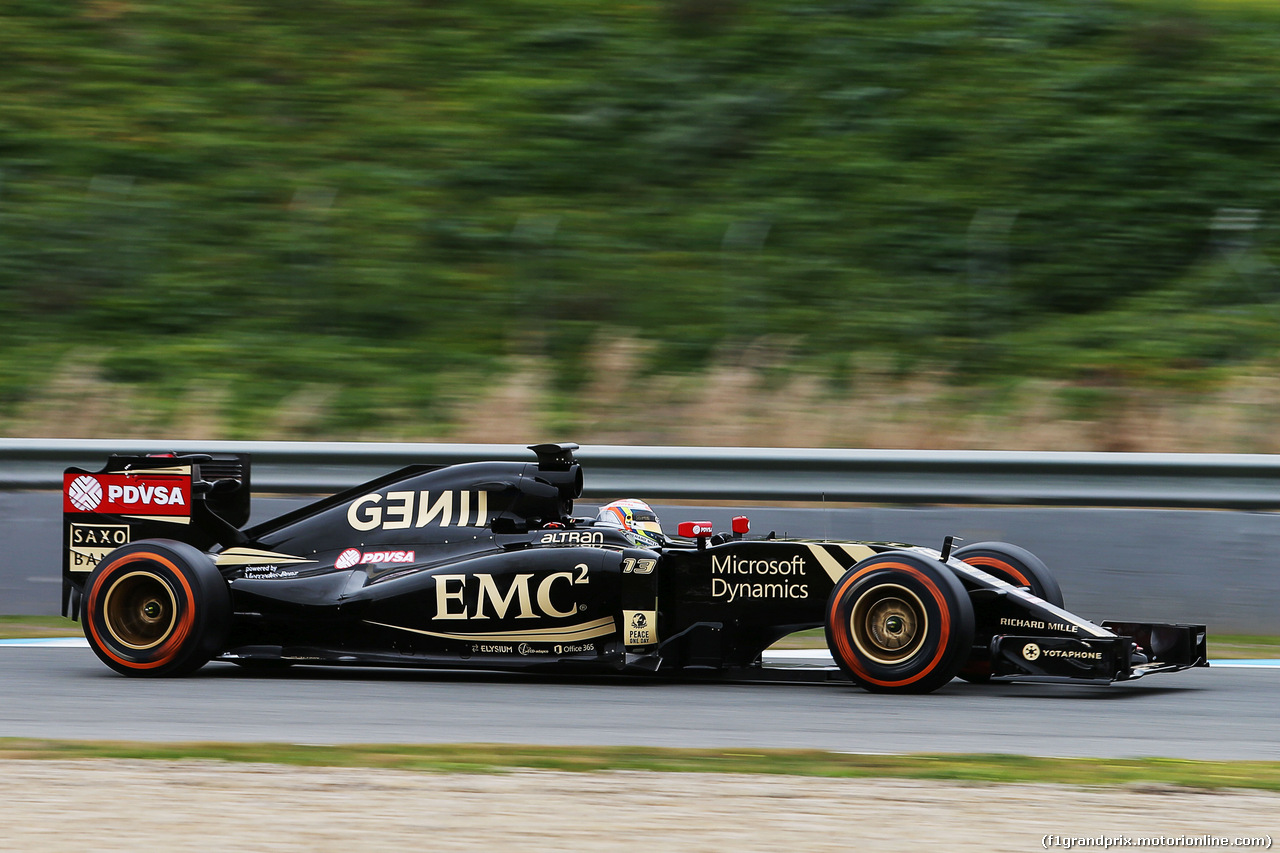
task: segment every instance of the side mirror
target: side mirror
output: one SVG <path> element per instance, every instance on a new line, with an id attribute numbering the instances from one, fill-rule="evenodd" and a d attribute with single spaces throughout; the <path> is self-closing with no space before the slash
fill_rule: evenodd
<path id="1" fill-rule="evenodd" d="M 714 533 L 712 522 L 700 521 L 694 522 L 682 522 L 678 524 L 677 531 L 679 537 L 689 539 L 695 539 L 699 549 L 705 548 L 707 539 Z"/>

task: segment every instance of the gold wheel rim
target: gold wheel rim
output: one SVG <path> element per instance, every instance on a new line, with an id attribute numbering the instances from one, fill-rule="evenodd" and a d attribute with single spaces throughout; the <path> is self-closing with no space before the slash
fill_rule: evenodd
<path id="1" fill-rule="evenodd" d="M 177 622 L 177 603 L 172 588 L 163 578 L 153 572 L 135 571 L 124 575 L 112 582 L 103 599 L 103 620 L 108 631 L 115 640 L 123 646 L 136 651 L 145 651 L 161 645 L 172 633 Z"/>
<path id="2" fill-rule="evenodd" d="M 851 635 L 859 651 L 868 659 L 882 665 L 895 665 L 909 659 L 919 651 L 928 633 L 928 617 L 922 601 L 914 592 L 898 584 L 883 584 L 872 588 L 863 593 L 855 603 L 850 618 Z"/>

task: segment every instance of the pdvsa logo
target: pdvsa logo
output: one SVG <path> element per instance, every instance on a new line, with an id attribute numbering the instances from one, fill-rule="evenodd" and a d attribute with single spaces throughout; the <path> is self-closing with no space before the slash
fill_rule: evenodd
<path id="1" fill-rule="evenodd" d="M 114 504 L 135 504 L 164 506 L 172 504 L 185 506 L 186 502 L 180 488 L 171 488 L 161 485 L 113 485 L 108 486 L 108 502 Z"/>
<path id="2" fill-rule="evenodd" d="M 85 512 L 90 512 L 94 510 L 101 504 L 103 493 L 101 486 L 95 478 L 88 476 L 78 476 L 67 488 L 67 498 L 75 509 Z"/>
<path id="3" fill-rule="evenodd" d="M 348 548 L 339 554 L 334 564 L 336 569 L 344 569 L 363 564 L 381 564 L 385 563 L 404 564 L 416 562 L 415 551 L 387 551 L 363 552 L 354 548 Z"/>
<path id="4" fill-rule="evenodd" d="M 186 516 L 190 514 L 190 477 L 182 475 L 142 475 L 120 474 L 84 475 L 67 474 L 64 478 L 64 512 L 93 512 L 126 515 L 155 516 Z"/>

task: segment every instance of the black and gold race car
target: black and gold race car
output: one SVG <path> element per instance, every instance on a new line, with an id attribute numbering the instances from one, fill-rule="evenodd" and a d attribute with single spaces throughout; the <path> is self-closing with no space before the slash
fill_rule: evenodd
<path id="1" fill-rule="evenodd" d="M 114 455 L 100 472 L 69 468 L 64 479 L 63 613 L 82 620 L 88 643 L 107 666 L 130 676 L 173 676 L 191 673 L 212 659 L 267 669 L 297 664 L 522 670 L 773 680 L 845 679 L 878 692 L 931 692 L 958 676 L 972 682 L 1029 677 L 1105 683 L 1207 664 L 1204 625 L 1090 622 L 1065 610 L 1059 587 L 1041 561 L 1020 547 L 986 542 L 953 550 L 949 537 L 940 550 L 892 543 L 795 540 L 750 535 L 746 518 L 736 518 L 729 532 L 690 520 L 670 539 L 635 500 L 612 515 L 574 518 L 573 503 L 583 492 L 583 471 L 572 443 L 531 446 L 537 461 L 407 467 L 256 526 L 244 527 L 249 518 L 250 459 L 237 454 Z M 789 633 L 822 627 L 835 665 L 806 670 L 763 666 L 762 652 Z"/>

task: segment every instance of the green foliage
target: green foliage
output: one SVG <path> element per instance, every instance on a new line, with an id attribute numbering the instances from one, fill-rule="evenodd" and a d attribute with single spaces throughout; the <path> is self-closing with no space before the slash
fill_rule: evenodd
<path id="1" fill-rule="evenodd" d="M 821 367 L 859 349 L 953 365 L 973 378 L 1025 371 L 1063 375 L 1117 368 L 1141 376 L 1246 360 L 1275 350 L 1276 237 L 1268 222 L 1280 185 L 1280 14 L 1264 4 L 993 0 L 855 0 L 848 2 L 665 0 L 618 6 L 578 0 L 409 4 L 374 0 L 106 2 L 10 3 L 0 15 L 0 344 L 0 405 L 21 395 L 58 347 L 90 345 L 108 349 L 103 375 L 124 382 L 223 380 L 240 395 L 280 394 L 319 379 L 356 392 L 338 427 L 359 427 L 387 411 L 428 411 L 443 372 L 493 370 L 504 356 L 533 353 L 556 360 L 565 392 L 584 381 L 593 338 L 617 329 L 652 340 L 658 367 L 695 366 L 723 347 L 783 335 Z"/>

